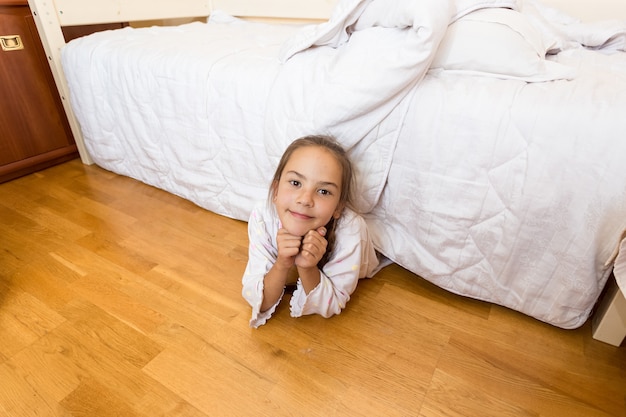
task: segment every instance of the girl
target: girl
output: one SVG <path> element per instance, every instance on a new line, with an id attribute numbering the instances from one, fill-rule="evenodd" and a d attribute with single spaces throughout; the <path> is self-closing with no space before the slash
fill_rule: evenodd
<path id="1" fill-rule="evenodd" d="M 251 326 L 255 328 L 266 323 L 281 300 L 287 285 L 295 282 L 296 286 L 290 302 L 291 316 L 296 317 L 308 314 L 318 314 L 329 317 L 342 311 L 361 278 L 372 276 L 379 263 L 364 220 L 350 209 L 350 196 L 353 179 L 352 165 L 343 148 L 328 136 L 308 136 L 293 141 L 283 155 L 276 170 L 268 194 L 268 202 L 257 206 L 251 213 L 248 228 L 250 242 L 248 263 L 242 280 L 243 286 L 242 294 L 252 307 Z"/>

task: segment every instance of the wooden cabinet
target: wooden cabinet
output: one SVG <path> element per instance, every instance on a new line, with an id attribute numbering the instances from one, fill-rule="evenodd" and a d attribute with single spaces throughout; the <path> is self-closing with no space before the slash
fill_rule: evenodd
<path id="1" fill-rule="evenodd" d="M 26 1 L 0 1 L 0 175 L 0 183 L 50 166 L 77 157 L 77 149 L 42 46 L 37 31 L 34 20 Z"/>
<path id="2" fill-rule="evenodd" d="M 0 0 L 0 183 L 78 157 L 77 148 L 42 45 L 27 0 Z M 66 41 L 102 30 L 116 29 L 129 25 L 126 23 L 116 23 L 66 27 L 62 29 Z"/>
<path id="3" fill-rule="evenodd" d="M 74 140 L 42 46 L 27 1 L 0 1 L 0 174 L 0 183 L 50 166 L 71 159 L 76 158 L 78 154 Z"/>

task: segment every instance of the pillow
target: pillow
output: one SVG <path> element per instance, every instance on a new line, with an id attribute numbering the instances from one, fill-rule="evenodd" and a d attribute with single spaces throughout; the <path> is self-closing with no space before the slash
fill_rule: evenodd
<path id="1" fill-rule="evenodd" d="M 545 81 L 573 78 L 575 74 L 573 69 L 562 64 L 546 60 L 546 51 L 551 45 L 545 46 L 540 31 L 534 28 L 522 13 L 509 9 L 501 8 L 480 9 L 461 18 L 450 25 L 435 55 L 431 68 L 440 68 L 451 71 L 490 76 L 507 79 L 517 79 L 527 81 Z"/>

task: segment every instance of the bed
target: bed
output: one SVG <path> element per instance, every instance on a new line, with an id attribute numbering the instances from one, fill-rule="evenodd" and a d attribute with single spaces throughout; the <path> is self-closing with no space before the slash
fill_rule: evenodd
<path id="1" fill-rule="evenodd" d="M 335 135 L 349 150 L 357 170 L 357 208 L 365 216 L 380 254 L 436 285 L 457 294 L 501 305 L 564 329 L 580 328 L 589 318 L 611 274 L 616 250 L 626 226 L 626 9 L 621 1 L 608 2 L 603 16 L 593 2 L 594 22 L 582 22 L 575 13 L 586 13 L 583 3 L 568 3 L 571 14 L 536 0 L 442 0 L 407 1 L 357 0 L 289 2 L 221 1 L 97 1 L 86 10 L 78 0 L 29 0 L 83 160 L 169 191 L 219 214 L 246 221 L 255 202 L 265 198 L 270 177 L 283 149 L 296 137 L 314 132 Z M 173 26 L 130 27 L 98 33 L 64 44 L 61 26 L 127 21 L 195 17 L 209 18 Z"/>

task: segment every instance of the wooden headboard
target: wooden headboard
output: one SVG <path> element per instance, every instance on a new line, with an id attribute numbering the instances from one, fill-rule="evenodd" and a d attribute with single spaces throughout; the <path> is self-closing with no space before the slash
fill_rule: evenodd
<path id="1" fill-rule="evenodd" d="M 69 102 L 69 94 L 61 64 L 61 49 L 66 44 L 61 27 L 92 24 L 200 17 L 206 17 L 214 10 L 219 9 L 236 16 L 258 18 L 299 19 L 308 19 L 312 20 L 327 19 L 338 0 L 152 0 L 28 0 L 45 50 L 49 61 L 53 76 L 61 97 L 82 161 L 87 164 L 93 163 L 85 148 L 82 134 Z M 544 3 L 554 6 L 580 19 L 589 21 L 613 18 L 626 18 L 626 0 L 544 0 Z"/>

